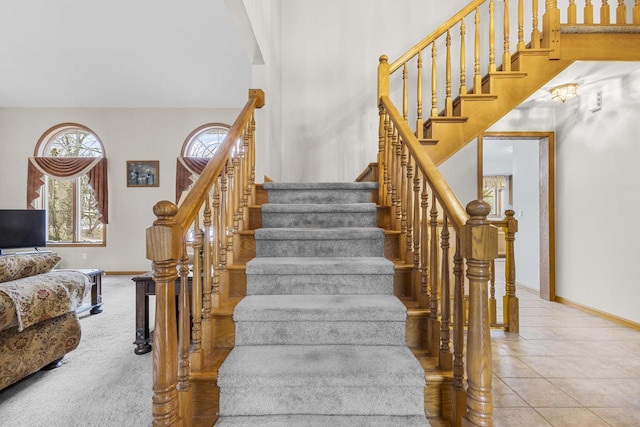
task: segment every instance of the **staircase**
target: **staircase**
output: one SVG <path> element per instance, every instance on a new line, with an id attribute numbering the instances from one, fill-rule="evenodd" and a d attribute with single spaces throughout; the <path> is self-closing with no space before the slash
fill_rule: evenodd
<path id="1" fill-rule="evenodd" d="M 219 419 L 216 426 L 390 426 L 428 426 L 424 413 L 425 372 L 405 343 L 406 308 L 393 294 L 394 265 L 384 257 L 384 231 L 376 227 L 376 205 L 370 202 L 376 183 L 287 184 L 264 183 L 270 202 L 262 206 L 262 228 L 255 231 L 256 257 L 246 264 L 247 296 L 235 307 L 234 318 L 236 326 L 235 346 L 218 371 L 217 385 L 220 389 Z"/>
<path id="2" fill-rule="evenodd" d="M 472 0 L 463 9 L 394 62 L 382 55 L 378 70 L 379 139 L 377 159 L 359 179 L 377 182 L 378 222 L 369 184 L 326 187 L 264 183 L 270 198 L 265 204 L 255 182 L 255 111 L 265 104 L 262 90 L 250 89 L 249 99 L 224 140 L 180 207 L 163 200 L 154 205 L 155 222 L 147 230 L 147 258 L 153 261 L 156 298 L 153 354 L 154 368 L 153 426 L 210 426 L 220 413 L 219 426 L 252 425 L 426 425 L 423 400 L 431 422 L 492 426 L 492 362 L 489 300 L 490 263 L 497 254 L 497 229 L 487 219 L 488 209 L 476 200 L 463 207 L 436 168 L 574 61 L 640 61 L 640 5 L 636 0 L 631 17 L 624 18 L 624 0 L 617 3 L 615 25 L 608 1 L 601 0 L 599 24 L 590 0 L 578 9 L 583 23 L 576 21 L 576 1 L 500 2 L 493 0 Z M 517 316 L 518 306 L 514 283 L 503 298 L 505 318 Z M 187 292 L 188 244 L 202 257 L 194 257 L 193 294 Z M 179 274 L 184 283 L 177 308 L 174 284 Z M 515 232 L 517 225 L 512 218 L 501 226 Z M 260 226 L 252 214 L 262 202 Z M 405 343 L 421 358 L 419 365 Z M 504 328 L 517 332 L 517 322 Z M 561 23 L 560 6 L 567 21 Z"/>

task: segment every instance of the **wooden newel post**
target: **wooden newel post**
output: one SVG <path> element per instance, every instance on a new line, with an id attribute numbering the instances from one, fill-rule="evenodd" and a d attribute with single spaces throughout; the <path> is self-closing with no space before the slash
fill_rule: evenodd
<path id="1" fill-rule="evenodd" d="M 543 18 L 543 30 L 541 47 L 547 49 L 551 50 L 549 58 L 552 59 L 560 59 L 560 11 L 557 6 L 557 0 L 546 0 L 546 9 Z"/>
<path id="2" fill-rule="evenodd" d="M 503 297 L 503 320 L 508 326 L 508 332 L 519 333 L 519 301 L 516 294 L 515 242 L 515 234 L 518 230 L 518 221 L 514 218 L 515 212 L 512 210 L 505 211 L 507 226 L 505 227 L 506 233 L 505 279 L 506 285 L 505 294 Z"/>
<path id="3" fill-rule="evenodd" d="M 497 257 L 498 249 L 498 230 L 487 221 L 487 216 L 490 212 L 490 207 L 487 203 L 480 201 L 472 201 L 467 205 L 466 210 L 470 217 L 462 231 L 462 254 L 467 262 L 467 276 L 469 284 L 469 304 L 466 365 L 467 369 L 467 413 L 462 420 L 462 426 L 492 426 L 492 397 L 491 392 L 492 370 L 492 360 L 488 298 L 488 284 L 490 276 L 490 262 Z"/>
<path id="4" fill-rule="evenodd" d="M 153 401 L 152 406 L 153 426 L 173 426 L 178 424 L 179 420 L 178 410 L 177 377 L 178 362 L 175 287 L 178 272 L 176 268 L 181 250 L 181 231 L 174 218 L 178 210 L 176 205 L 169 201 L 160 201 L 154 206 L 153 211 L 157 218 L 152 226 L 146 230 L 146 255 L 153 263 L 153 278 L 155 282 L 156 294 L 156 302 L 153 349 Z"/>

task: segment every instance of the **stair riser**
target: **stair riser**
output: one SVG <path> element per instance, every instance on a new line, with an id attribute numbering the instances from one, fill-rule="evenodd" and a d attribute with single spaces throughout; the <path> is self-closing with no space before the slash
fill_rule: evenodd
<path id="1" fill-rule="evenodd" d="M 315 204 L 319 203 L 330 204 L 359 203 L 368 203 L 372 201 L 374 196 L 372 190 L 301 190 L 290 189 L 286 190 L 268 190 L 268 195 L 269 203 L 306 204 Z"/>
<path id="2" fill-rule="evenodd" d="M 389 295 L 393 294 L 393 288 L 391 284 L 393 280 L 393 275 L 264 275 L 248 274 L 247 279 L 247 295 L 290 295 L 294 294 L 305 295 L 354 294 Z"/>
<path id="3" fill-rule="evenodd" d="M 250 416 L 242 417 L 226 417 L 218 419 L 216 423 L 216 427 L 299 427 L 325 427 L 329 426 L 334 427 L 388 427 L 392 426 L 413 427 L 427 427 L 424 416 L 345 416 L 323 415 L 266 415 L 268 416 L 254 417 Z"/>
<path id="4" fill-rule="evenodd" d="M 261 257 L 367 257 L 384 256 L 384 239 L 361 239 L 339 240 L 330 239 L 316 240 L 260 240 L 256 239 L 256 256 Z"/>
<path id="5" fill-rule="evenodd" d="M 249 219 L 247 223 L 246 230 L 254 230 L 262 228 L 262 214 L 260 206 L 249 206 Z M 390 229 L 390 206 L 377 206 L 376 215 L 376 226 L 385 229 Z"/>
<path id="6" fill-rule="evenodd" d="M 269 228 L 309 228 L 338 227 L 376 227 L 376 220 L 375 213 L 341 213 L 337 212 L 315 213 L 290 213 L 262 212 L 262 227 Z"/>
<path id="7" fill-rule="evenodd" d="M 418 415 L 423 413 L 424 403 L 424 387 L 395 387 L 383 386 L 326 387 L 254 387 L 250 388 L 238 387 L 221 387 L 220 398 L 220 416 L 226 416 L 290 414 L 345 415 Z"/>
<path id="8" fill-rule="evenodd" d="M 405 345 L 405 322 L 394 322 L 386 321 L 374 322 L 370 321 L 358 322 L 317 322 L 290 321 L 286 322 L 236 322 L 236 345 L 336 345 Z"/>

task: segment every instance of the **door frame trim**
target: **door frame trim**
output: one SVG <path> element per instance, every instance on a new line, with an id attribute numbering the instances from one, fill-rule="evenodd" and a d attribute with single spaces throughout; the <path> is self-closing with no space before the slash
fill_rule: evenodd
<path id="1" fill-rule="evenodd" d="M 539 226 L 540 244 L 540 297 L 546 300 L 556 301 L 555 288 L 555 162 L 555 132 L 533 131 L 499 132 L 485 132 L 480 134 L 477 139 L 477 198 L 482 201 L 483 151 L 483 139 L 539 140 L 539 174 L 540 178 L 539 189 L 539 214 L 540 222 Z"/>

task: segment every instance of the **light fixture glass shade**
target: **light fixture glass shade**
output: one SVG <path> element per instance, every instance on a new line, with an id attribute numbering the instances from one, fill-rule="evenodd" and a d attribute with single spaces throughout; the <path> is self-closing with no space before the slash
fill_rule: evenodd
<path id="1" fill-rule="evenodd" d="M 553 101 L 565 103 L 565 102 L 574 98 L 578 95 L 578 83 L 568 83 L 561 85 L 557 86 L 550 89 L 551 96 L 551 100 Z"/>

